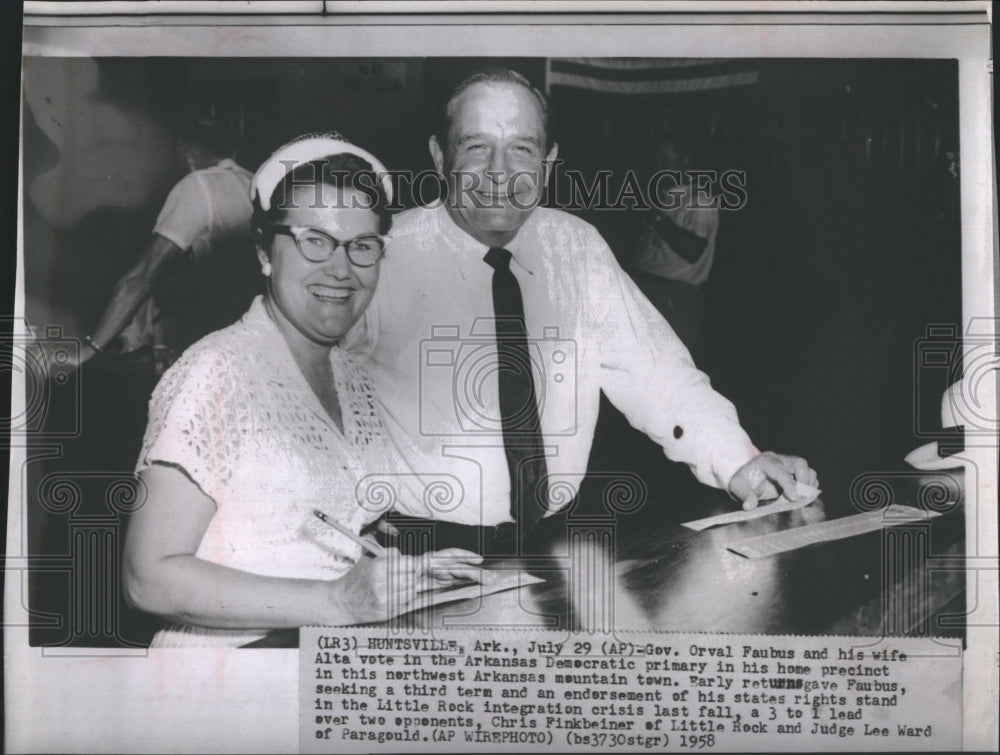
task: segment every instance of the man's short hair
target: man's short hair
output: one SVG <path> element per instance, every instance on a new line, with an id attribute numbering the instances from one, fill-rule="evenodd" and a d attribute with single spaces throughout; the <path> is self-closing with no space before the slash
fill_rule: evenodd
<path id="1" fill-rule="evenodd" d="M 203 115 L 199 116 L 191 115 L 177 123 L 177 137 L 181 141 L 213 156 L 221 158 L 230 157 L 235 153 L 239 139 L 237 123 L 234 118 L 224 115 Z"/>
<path id="2" fill-rule="evenodd" d="M 453 88 L 440 113 L 435 132 L 438 139 L 443 145 L 447 146 L 451 126 L 459 98 L 474 85 L 482 83 L 495 84 L 513 84 L 522 86 L 534 96 L 539 106 L 542 120 L 542 128 L 545 135 L 547 148 L 551 143 L 549 132 L 549 111 L 547 97 L 523 75 L 513 70 L 503 67 L 488 67 L 474 72 L 466 77 Z"/>

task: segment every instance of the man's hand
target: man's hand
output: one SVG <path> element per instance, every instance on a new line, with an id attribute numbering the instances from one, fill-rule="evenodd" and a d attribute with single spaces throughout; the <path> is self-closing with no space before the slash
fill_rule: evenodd
<path id="1" fill-rule="evenodd" d="M 778 497 L 779 491 L 792 501 L 800 499 L 795 484 L 800 482 L 815 488 L 818 484 L 817 474 L 802 457 L 764 452 L 747 463 L 734 474 L 729 485 L 729 492 L 741 501 L 744 510 L 755 509 L 761 499 L 769 499 Z"/>

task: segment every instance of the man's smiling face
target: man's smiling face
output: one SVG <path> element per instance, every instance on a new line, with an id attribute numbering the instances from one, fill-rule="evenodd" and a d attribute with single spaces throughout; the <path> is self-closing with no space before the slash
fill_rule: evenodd
<path id="1" fill-rule="evenodd" d="M 541 106 L 532 92 L 519 84 L 503 82 L 481 82 L 473 85 L 462 93 L 454 104 L 447 141 L 443 149 L 435 137 L 431 138 L 430 148 L 436 167 L 448 178 L 448 212 L 459 227 L 487 246 L 503 246 L 511 240 L 540 201 L 547 176 L 546 162 L 555 159 L 556 147 L 545 154 L 546 137 Z"/>

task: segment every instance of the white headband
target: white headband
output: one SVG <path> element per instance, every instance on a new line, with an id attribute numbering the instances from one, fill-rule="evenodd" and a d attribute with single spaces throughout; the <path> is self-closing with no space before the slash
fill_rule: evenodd
<path id="1" fill-rule="evenodd" d="M 391 204 L 393 197 L 392 184 L 385 166 L 370 153 L 350 143 L 326 136 L 319 136 L 304 139 L 290 143 L 276 150 L 261 166 L 253 177 L 250 188 L 250 198 L 257 201 L 262 210 L 266 211 L 270 210 L 270 199 L 275 189 L 288 173 L 299 165 L 342 154 L 350 154 L 367 161 L 376 175 L 380 180 L 387 199 Z"/>

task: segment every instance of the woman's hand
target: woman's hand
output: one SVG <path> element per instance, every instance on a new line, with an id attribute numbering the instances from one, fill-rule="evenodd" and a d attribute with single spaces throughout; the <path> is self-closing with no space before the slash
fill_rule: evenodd
<path id="1" fill-rule="evenodd" d="M 452 548 L 416 556 L 403 555 L 395 548 L 389 548 L 384 555 L 361 558 L 349 572 L 331 584 L 332 615 L 348 617 L 353 624 L 382 621 L 410 610 L 416 606 L 418 596 L 425 591 L 448 586 L 458 581 L 481 582 L 483 573 L 478 567 L 483 557 L 470 551 Z"/>

